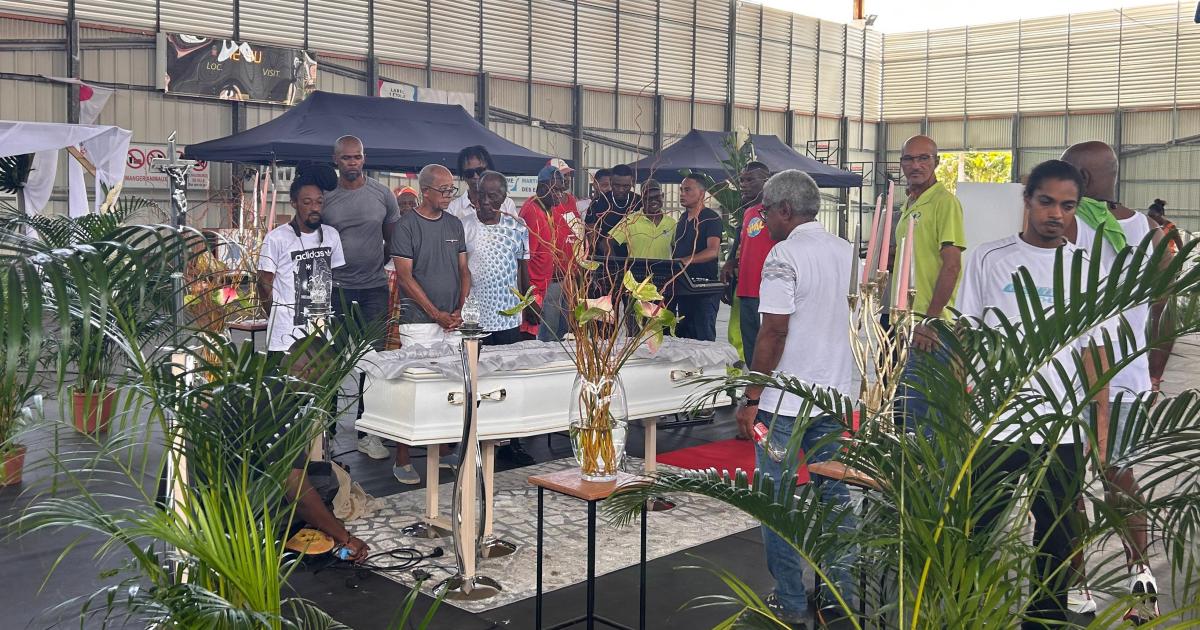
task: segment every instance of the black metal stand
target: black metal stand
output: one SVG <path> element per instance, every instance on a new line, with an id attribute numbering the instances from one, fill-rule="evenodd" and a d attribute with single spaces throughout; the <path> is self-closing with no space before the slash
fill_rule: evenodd
<path id="1" fill-rule="evenodd" d="M 586 587 L 587 591 L 587 611 L 585 615 L 555 624 L 546 630 L 561 630 L 585 622 L 587 630 L 594 630 L 597 623 L 619 630 L 634 630 L 632 628 L 595 614 L 595 587 L 596 515 L 598 500 L 588 501 L 588 551 Z M 543 630 L 543 549 L 544 527 L 544 487 L 538 486 L 538 510 L 536 575 L 535 630 Z M 640 552 L 639 571 L 639 615 L 638 630 L 645 630 L 646 604 L 646 573 L 647 511 L 644 503 L 641 512 Z"/>

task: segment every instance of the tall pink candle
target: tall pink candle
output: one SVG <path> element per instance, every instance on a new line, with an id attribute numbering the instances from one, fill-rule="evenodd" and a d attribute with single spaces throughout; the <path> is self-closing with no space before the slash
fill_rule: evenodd
<path id="1" fill-rule="evenodd" d="M 876 248 L 878 244 L 878 233 L 880 222 L 880 214 L 883 195 L 877 195 L 877 201 L 873 217 L 870 235 L 868 240 L 867 257 L 862 273 L 862 284 L 869 282 L 871 271 L 875 267 L 876 261 Z"/>
<path id="2" fill-rule="evenodd" d="M 897 298 L 897 308 L 902 311 L 908 307 L 909 292 L 913 287 L 912 267 L 914 254 L 913 249 L 914 222 L 910 220 L 906 235 L 900 246 L 900 264 L 896 270 L 899 283 L 899 288 Z"/>
<path id="3" fill-rule="evenodd" d="M 890 251 L 890 246 L 892 235 L 892 220 L 893 204 L 894 182 L 889 179 L 889 184 L 886 205 L 884 209 L 885 214 L 884 223 L 884 229 L 882 237 L 881 248 L 882 253 L 878 262 L 878 267 L 879 271 L 886 271 L 888 263 Z"/>

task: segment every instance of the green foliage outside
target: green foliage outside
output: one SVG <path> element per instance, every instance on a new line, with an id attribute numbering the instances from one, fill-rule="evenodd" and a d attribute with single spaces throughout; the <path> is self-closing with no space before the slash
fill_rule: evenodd
<path id="1" fill-rule="evenodd" d="M 983 183 L 1006 183 L 1011 181 L 1012 156 L 1010 152 L 998 151 L 985 152 L 940 153 L 938 166 L 935 171 L 937 179 L 952 193 L 956 193 L 956 185 L 959 180 L 960 164 L 963 172 L 963 181 Z"/>

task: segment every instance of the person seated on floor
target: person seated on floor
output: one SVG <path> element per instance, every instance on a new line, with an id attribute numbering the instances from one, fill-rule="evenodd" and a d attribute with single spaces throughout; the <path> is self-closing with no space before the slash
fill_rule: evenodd
<path id="1" fill-rule="evenodd" d="M 334 515 L 331 508 L 333 498 L 338 490 L 337 480 L 330 470 L 331 461 L 308 461 L 309 450 L 305 449 L 293 461 L 292 468 L 285 482 L 286 495 L 296 506 L 288 532 L 295 532 L 304 527 L 318 530 L 331 538 L 336 547 L 345 547 L 349 552 L 349 560 L 359 564 L 369 556 L 369 547 L 365 542 L 350 534 L 341 520 Z M 285 362 L 296 386 L 305 387 L 313 376 L 322 372 L 335 350 L 322 336 L 295 341 L 289 349 Z M 292 428 L 292 420 L 283 421 L 280 434 Z M 330 480 L 319 489 L 314 481 L 322 479 Z"/>

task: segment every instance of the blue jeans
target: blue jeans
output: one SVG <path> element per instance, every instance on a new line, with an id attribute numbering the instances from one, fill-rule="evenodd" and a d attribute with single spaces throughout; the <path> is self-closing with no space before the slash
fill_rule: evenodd
<path id="1" fill-rule="evenodd" d="M 760 327 L 759 298 L 739 297 L 739 325 L 744 359 L 748 370 L 752 369 L 752 360 L 754 348 Z"/>
<path id="2" fill-rule="evenodd" d="M 673 300 L 673 309 L 677 315 L 684 317 L 676 327 L 676 337 L 709 341 L 716 341 L 716 322 L 720 301 L 720 294 L 712 295 L 693 295 L 677 297 Z"/>
<path id="3" fill-rule="evenodd" d="M 903 418 L 905 429 L 910 432 L 922 434 L 928 440 L 933 440 L 935 421 L 930 418 L 930 406 L 925 394 L 918 389 L 923 383 L 918 371 L 919 362 L 929 360 L 943 362 L 949 361 L 949 354 L 940 344 L 933 351 L 925 352 L 911 347 L 897 392 L 895 411 L 896 418 Z"/>
<path id="4" fill-rule="evenodd" d="M 558 341 L 565 337 L 568 330 L 568 313 L 560 281 L 554 281 L 548 286 L 544 295 L 542 305 L 542 321 L 539 325 L 537 339 L 546 342 Z"/>
<path id="5" fill-rule="evenodd" d="M 807 613 L 808 603 L 803 578 L 803 560 L 797 551 L 779 535 L 764 526 L 762 530 L 768 568 L 776 582 L 775 593 L 779 602 L 787 612 L 802 615 Z M 840 435 L 844 430 L 842 423 L 832 416 L 822 416 L 811 419 L 800 442 L 807 462 L 816 463 L 830 460 L 838 450 L 840 443 L 830 440 L 817 445 L 830 434 Z M 854 554 L 847 552 L 836 558 L 826 558 L 823 563 L 825 573 L 836 585 L 841 596 L 848 604 L 854 595 L 854 583 L 850 571 Z M 782 415 L 773 418 L 773 412 L 760 410 L 756 419 L 771 428 L 769 439 L 774 449 L 786 449 L 795 428 L 796 418 Z M 794 483 L 778 483 L 784 472 L 784 463 L 773 461 L 762 446 L 756 444 L 756 465 L 758 470 L 776 480 L 778 493 L 795 492 Z M 817 483 L 823 501 L 847 506 L 850 501 L 850 490 L 844 482 L 813 475 L 813 483 Z M 838 527 L 839 531 L 850 531 L 854 526 L 852 515 L 847 508 Z M 823 605 L 837 602 L 830 597 Z"/>

